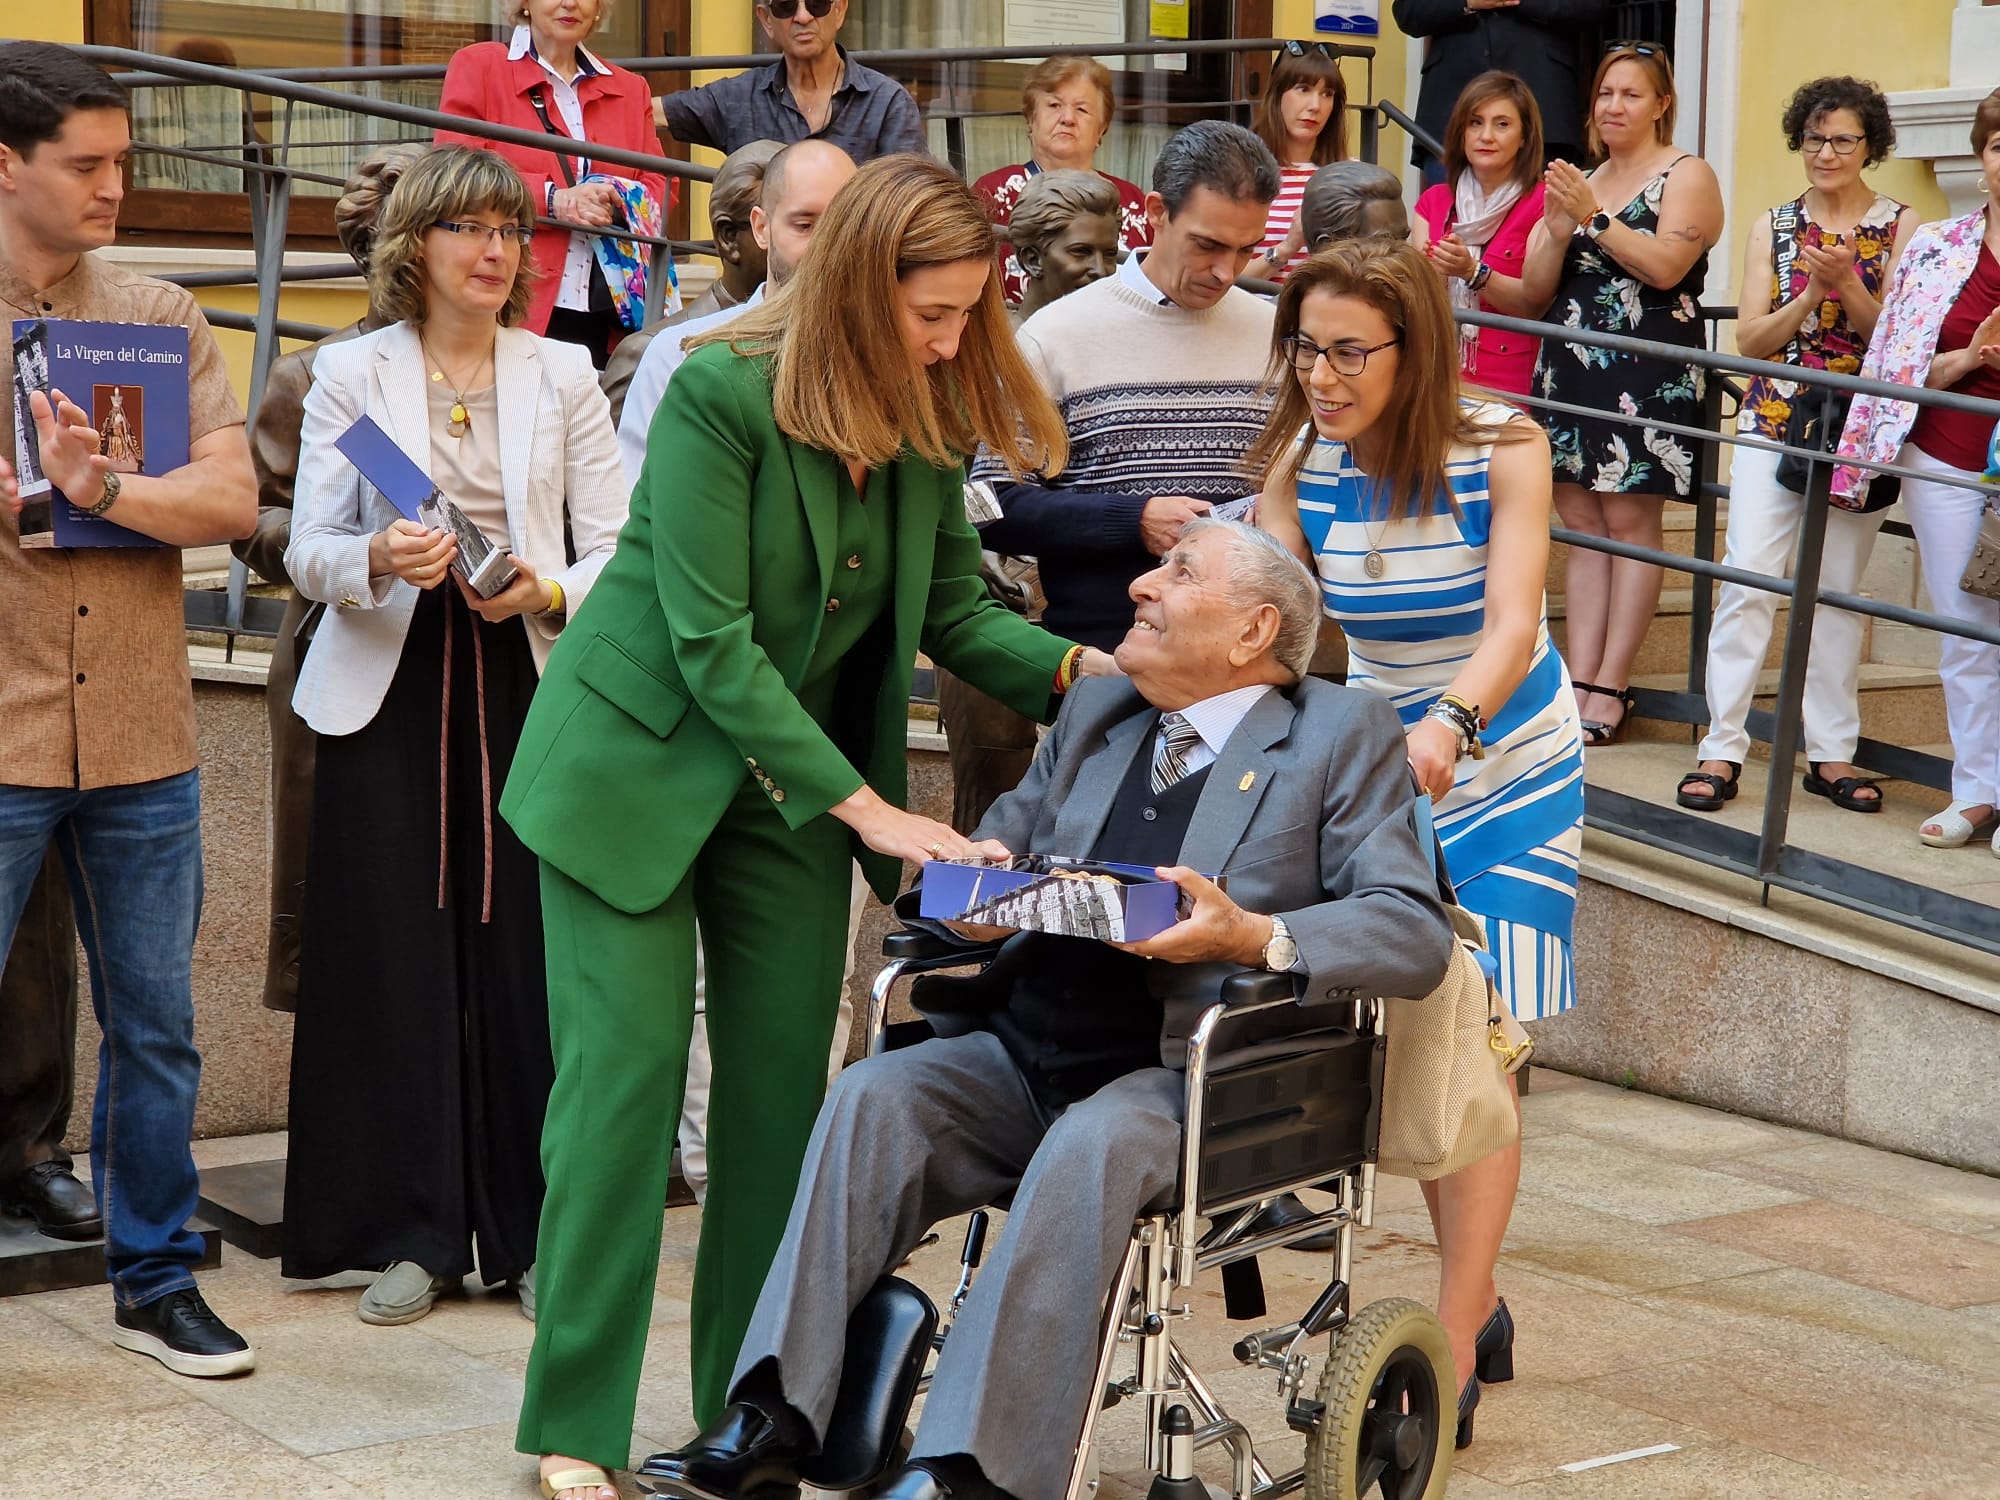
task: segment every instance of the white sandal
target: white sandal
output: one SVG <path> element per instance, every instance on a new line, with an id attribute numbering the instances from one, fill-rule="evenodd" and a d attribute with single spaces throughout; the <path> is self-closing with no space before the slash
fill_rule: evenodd
<path id="1" fill-rule="evenodd" d="M 1940 813 L 1925 818 L 1919 829 L 1919 839 L 1927 846 L 1941 848 L 1957 848 L 1975 840 L 1992 838 L 2000 816 L 1993 813 L 1976 825 L 1964 816 L 1965 810 L 1990 804 L 1975 802 L 1954 801 Z M 1934 825 L 1941 831 L 1934 834 L 1927 830 Z M 2000 846 L 1996 846 L 1996 853 L 2000 853 Z"/>

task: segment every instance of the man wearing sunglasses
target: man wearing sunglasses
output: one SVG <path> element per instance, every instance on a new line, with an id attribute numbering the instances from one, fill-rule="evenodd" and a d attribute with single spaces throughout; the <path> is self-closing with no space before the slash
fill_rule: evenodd
<path id="1" fill-rule="evenodd" d="M 1405 35 L 1427 39 L 1416 120 L 1433 138 L 1442 139 L 1461 92 L 1474 77 L 1492 69 L 1513 73 L 1525 81 L 1542 114 L 1546 158 L 1583 163 L 1583 111 L 1578 75 L 1578 40 L 1601 22 L 1610 8 L 1606 0 L 1394 0 L 1393 18 Z M 1424 171 L 1426 184 L 1444 181 L 1444 164 L 1420 145 L 1413 145 L 1413 161 Z"/>
<path id="2" fill-rule="evenodd" d="M 754 9 L 763 34 L 781 53 L 779 61 L 709 84 L 664 96 L 659 102 L 660 122 L 681 142 L 732 152 L 754 140 L 767 139 L 788 144 L 811 138 L 838 146 L 859 165 L 882 155 L 927 150 L 923 121 L 913 96 L 898 82 L 849 58 L 835 40 L 848 12 L 848 0 L 759 0 Z"/>

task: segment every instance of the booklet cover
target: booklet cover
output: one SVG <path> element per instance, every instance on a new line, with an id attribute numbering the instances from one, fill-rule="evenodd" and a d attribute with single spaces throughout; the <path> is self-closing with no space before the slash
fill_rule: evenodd
<path id="1" fill-rule="evenodd" d="M 1020 930 L 1117 942 L 1143 941 L 1174 925 L 1192 910 L 1192 902 L 1178 886 L 1158 879 L 1153 868 L 1049 855 L 1023 855 L 999 864 L 982 861 L 931 860 L 924 863 L 919 914 L 925 918 L 959 920 Z"/>
<path id="2" fill-rule="evenodd" d="M 425 472 L 370 417 L 363 415 L 335 441 L 335 446 L 376 489 L 406 518 L 432 529 L 452 531 L 459 543 L 452 567 L 482 599 L 492 597 L 512 583 L 518 572 L 506 546 L 495 546 L 452 500 L 443 494 Z"/>
<path id="3" fill-rule="evenodd" d="M 92 517 L 51 484 L 41 470 L 36 431 L 29 409 L 29 393 L 58 391 L 89 415 L 101 448 L 117 474 L 163 475 L 189 463 L 189 339 L 187 327 L 27 318 L 13 322 L 16 465 L 25 501 L 20 517 L 20 544 L 24 547 L 156 547 L 164 544 L 104 517 Z"/>

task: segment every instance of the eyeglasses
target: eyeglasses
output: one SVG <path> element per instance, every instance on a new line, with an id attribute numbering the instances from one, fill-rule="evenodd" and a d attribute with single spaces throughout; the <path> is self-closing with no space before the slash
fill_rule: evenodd
<path id="1" fill-rule="evenodd" d="M 1349 377 L 1362 375 L 1372 354 L 1400 345 L 1402 341 L 1399 337 L 1373 346 L 1342 344 L 1329 348 L 1322 348 L 1301 335 L 1294 334 L 1281 340 L 1280 347 L 1296 371 L 1302 374 L 1310 374 L 1323 356 L 1336 374 Z"/>
<path id="2" fill-rule="evenodd" d="M 1831 147 L 1837 156 L 1850 157 L 1863 143 L 1866 137 L 1849 134 L 1829 136 L 1814 133 L 1804 134 L 1801 140 L 1801 152 L 1808 157 L 1819 155 L 1824 148 Z"/>
<path id="3" fill-rule="evenodd" d="M 504 242 L 509 241 L 518 246 L 526 246 L 533 237 L 534 227 L 513 223 L 491 226 L 472 222 L 439 220 L 433 226 L 466 240 L 478 239 L 488 241 L 497 236 Z"/>
<path id="4" fill-rule="evenodd" d="M 1284 54 L 1294 58 L 1305 58 L 1309 52 L 1316 52 L 1325 59 L 1337 62 L 1338 54 L 1331 45 L 1323 42 L 1306 43 L 1298 40 L 1289 40 L 1284 43 Z"/>
<path id="5" fill-rule="evenodd" d="M 775 20 L 788 21 L 794 18 L 802 3 L 809 16 L 815 19 L 824 18 L 832 10 L 835 0 L 766 0 L 762 6 Z"/>
<path id="6" fill-rule="evenodd" d="M 1669 55 L 1667 49 L 1650 43 L 1628 40 L 1608 41 L 1603 48 L 1604 55 L 1627 52 L 1646 57 L 1657 57 L 1667 61 Z"/>

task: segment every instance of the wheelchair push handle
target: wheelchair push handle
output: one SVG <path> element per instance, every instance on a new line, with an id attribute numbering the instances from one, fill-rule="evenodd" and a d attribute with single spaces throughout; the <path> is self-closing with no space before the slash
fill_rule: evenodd
<path id="1" fill-rule="evenodd" d="M 962 1264 L 968 1271 L 977 1269 L 982 1261 L 985 1241 L 990 1221 L 988 1213 L 983 1209 L 974 1212 L 969 1223 L 961 1257 Z"/>

